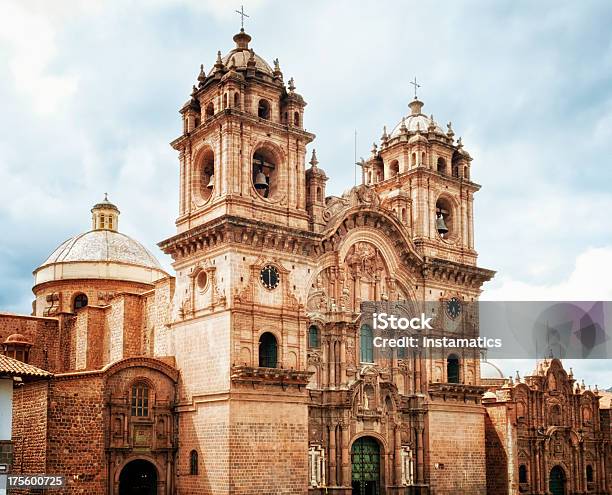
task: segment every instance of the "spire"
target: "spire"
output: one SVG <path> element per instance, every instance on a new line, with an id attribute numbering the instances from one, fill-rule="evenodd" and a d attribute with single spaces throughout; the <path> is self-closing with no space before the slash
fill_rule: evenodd
<path id="1" fill-rule="evenodd" d="M 408 130 L 405 123 L 405 117 L 402 117 L 401 125 L 400 128 L 400 132 L 403 134 L 407 133 Z"/>
<path id="2" fill-rule="evenodd" d="M 103 201 L 94 205 L 91 211 L 92 215 L 92 230 L 103 230 L 118 231 L 118 219 L 120 212 L 118 208 L 108 200 L 108 194 L 104 192 L 104 197 Z"/>
<path id="3" fill-rule="evenodd" d="M 316 151 L 313 147 L 311 159 L 309 163 L 310 163 L 313 169 L 316 169 L 319 162 L 318 161 L 316 155 Z"/>
<path id="4" fill-rule="evenodd" d="M 224 66 L 222 59 L 220 49 L 217 53 L 217 57 L 215 65 L 215 71 L 223 70 Z"/>
<path id="5" fill-rule="evenodd" d="M 381 137 L 381 141 L 384 143 L 386 143 L 388 140 L 388 136 L 386 126 L 384 126 L 383 129 L 383 133 Z"/>
<path id="6" fill-rule="evenodd" d="M 197 79 L 199 82 L 199 86 L 202 87 L 206 78 L 203 64 L 201 64 L 200 68 L 200 72 Z"/>

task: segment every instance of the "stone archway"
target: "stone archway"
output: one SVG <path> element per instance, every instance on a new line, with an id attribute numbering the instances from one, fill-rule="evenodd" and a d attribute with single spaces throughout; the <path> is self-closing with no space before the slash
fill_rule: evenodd
<path id="1" fill-rule="evenodd" d="M 121 471 L 119 479 L 119 495 L 157 495 L 157 489 L 158 477 L 157 470 L 154 464 L 144 459 L 136 459 L 127 463 Z"/>
<path id="2" fill-rule="evenodd" d="M 381 492 L 381 459 L 380 446 L 378 442 L 374 437 L 369 436 L 365 436 L 357 439 L 353 444 L 351 450 L 352 480 L 352 495 L 379 495 Z"/>
<path id="3" fill-rule="evenodd" d="M 566 483 L 566 478 L 565 473 L 562 467 L 557 465 L 558 466 L 554 466 L 550 472 L 549 481 L 549 490 L 552 495 L 566 495 L 566 488 L 565 490 Z"/>

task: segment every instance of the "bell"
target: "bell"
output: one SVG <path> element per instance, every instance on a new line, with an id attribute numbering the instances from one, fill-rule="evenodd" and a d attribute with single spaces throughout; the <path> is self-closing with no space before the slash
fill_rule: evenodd
<path id="1" fill-rule="evenodd" d="M 214 174 L 211 174 L 209 181 L 209 182 L 206 187 L 210 189 L 212 189 L 214 186 Z"/>
<path id="2" fill-rule="evenodd" d="M 444 235 L 448 233 L 449 231 L 444 221 L 443 217 L 440 213 L 437 217 L 436 222 L 436 228 L 438 233 L 443 236 Z"/>
<path id="3" fill-rule="evenodd" d="M 259 190 L 266 189 L 268 188 L 268 184 L 266 178 L 266 177 L 262 171 L 260 170 L 256 175 L 254 183 L 255 188 Z"/>

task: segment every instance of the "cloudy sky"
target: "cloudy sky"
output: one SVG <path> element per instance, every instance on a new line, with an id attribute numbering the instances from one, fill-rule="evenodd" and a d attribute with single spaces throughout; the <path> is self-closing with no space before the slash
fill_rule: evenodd
<path id="1" fill-rule="evenodd" d="M 339 194 L 353 183 L 353 136 L 358 131 L 358 155 L 366 156 L 385 125 L 391 128 L 399 122 L 412 96 L 411 78 L 418 77 L 425 112 L 443 124 L 450 121 L 474 158 L 472 177 L 483 186 L 476 199 L 476 233 L 481 265 L 499 271 L 494 281 L 485 286 L 484 299 L 612 299 L 612 166 L 612 5 L 607 1 L 555 2 L 500 1 L 380 2 L 315 2 L 245 1 L 246 29 L 253 37 L 252 48 L 269 61 L 278 56 L 286 81 L 291 75 L 308 103 L 304 125 L 318 136 L 314 143 L 321 165 L 329 174 L 328 193 Z M 169 266 L 155 244 L 172 234 L 178 199 L 178 159 L 168 144 L 182 129 L 178 112 L 196 79 L 200 62 L 212 67 L 217 49 L 227 53 L 240 24 L 231 2 L 197 0 L 110 2 L 4 1 L 0 18 L 0 224 L 0 309 L 28 313 L 31 301 L 31 272 L 63 240 L 90 227 L 90 206 L 106 193 L 122 209 L 121 230 L 139 239 Z M 611 387 L 612 378 L 602 378 L 602 363 L 577 362 L 574 371 L 591 382 Z"/>

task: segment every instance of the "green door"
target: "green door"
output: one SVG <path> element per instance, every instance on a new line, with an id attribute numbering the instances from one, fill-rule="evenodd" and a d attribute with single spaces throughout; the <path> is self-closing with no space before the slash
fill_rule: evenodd
<path id="1" fill-rule="evenodd" d="M 549 490 L 552 495 L 565 495 L 565 474 L 563 470 L 560 466 L 556 466 L 550 471 L 549 484 Z"/>
<path id="2" fill-rule="evenodd" d="M 379 483 L 380 481 L 380 451 L 378 443 L 373 437 L 361 437 L 354 442 L 351 453 L 352 469 L 352 491 L 353 495 L 379 495 L 380 491 Z"/>

